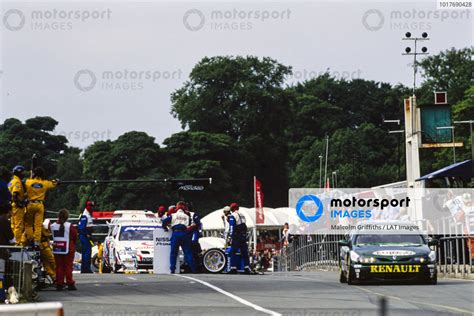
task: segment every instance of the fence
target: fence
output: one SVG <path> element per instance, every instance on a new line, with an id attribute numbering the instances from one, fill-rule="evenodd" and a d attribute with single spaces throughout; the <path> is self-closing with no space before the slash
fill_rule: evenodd
<path id="1" fill-rule="evenodd" d="M 31 260 L 31 257 L 27 250 L 23 247 L 17 246 L 0 246 L 0 275 L 3 280 L 3 287 L 6 291 L 13 286 L 21 298 L 30 299 L 33 292 L 32 289 L 32 276 L 34 264 Z"/>
<path id="2" fill-rule="evenodd" d="M 344 238 L 344 236 L 332 235 L 300 235 L 295 237 L 289 246 L 283 248 L 281 254 L 274 259 L 275 271 L 291 271 L 324 270 L 335 271 L 339 269 L 339 261 L 340 247 L 338 241 Z M 465 235 L 456 235 L 454 230 L 452 235 L 448 234 L 441 236 L 433 236 L 439 240 L 439 245 L 434 248 L 437 254 L 437 263 L 438 275 L 441 277 L 450 277 L 472 279 L 474 278 L 473 256 L 474 237 Z"/>

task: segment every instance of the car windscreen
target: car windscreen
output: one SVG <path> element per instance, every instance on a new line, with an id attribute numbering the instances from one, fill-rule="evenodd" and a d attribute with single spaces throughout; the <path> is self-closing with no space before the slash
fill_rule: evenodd
<path id="1" fill-rule="evenodd" d="M 152 241 L 153 239 L 153 230 L 159 226 L 122 226 L 120 231 L 119 240 L 122 241 Z"/>
<path id="2" fill-rule="evenodd" d="M 413 235 L 403 234 L 399 235 L 391 234 L 363 234 L 359 235 L 356 235 L 354 239 L 354 245 L 365 245 L 388 244 L 397 244 L 418 245 L 426 243 L 424 239 L 421 235 Z"/>

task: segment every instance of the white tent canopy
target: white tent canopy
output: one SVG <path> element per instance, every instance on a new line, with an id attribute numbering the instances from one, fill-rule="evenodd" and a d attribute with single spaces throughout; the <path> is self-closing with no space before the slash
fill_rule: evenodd
<path id="1" fill-rule="evenodd" d="M 264 223 L 256 226 L 269 229 L 267 228 L 282 228 L 285 223 L 288 222 L 290 212 L 294 212 L 294 209 L 288 208 L 278 208 L 276 209 L 264 207 Z M 224 223 L 222 219 L 223 209 L 219 209 L 207 215 L 201 219 L 204 231 L 213 230 L 224 230 Z M 246 218 L 246 223 L 248 228 L 251 229 L 255 226 L 255 208 L 250 208 L 240 207 L 239 210 Z"/>

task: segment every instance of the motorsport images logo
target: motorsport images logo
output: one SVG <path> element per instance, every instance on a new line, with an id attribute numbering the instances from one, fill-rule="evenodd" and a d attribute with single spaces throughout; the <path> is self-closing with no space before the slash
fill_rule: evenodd
<path id="1" fill-rule="evenodd" d="M 296 213 L 301 220 L 308 223 L 317 221 L 322 217 L 325 204 L 329 209 L 329 217 L 332 219 L 369 219 L 373 218 L 375 209 L 382 211 L 390 207 L 398 208 L 401 207 L 408 207 L 411 199 L 408 197 L 402 199 L 388 198 L 358 198 L 354 196 L 343 198 L 327 197 L 322 199 L 314 195 L 303 195 L 296 204 Z M 314 213 L 313 215 L 308 215 L 309 212 Z"/>
<path id="2" fill-rule="evenodd" d="M 246 31 L 254 29 L 258 23 L 266 23 L 270 21 L 274 21 L 289 20 L 291 15 L 291 9 L 285 9 L 253 10 L 238 9 L 236 8 L 225 10 L 214 10 L 205 13 L 204 11 L 195 8 L 186 11 L 183 16 L 183 24 L 186 29 L 193 32 L 198 31 L 205 28 L 214 31 Z"/>
<path id="3" fill-rule="evenodd" d="M 414 9 L 400 10 L 392 10 L 385 13 L 378 9 L 370 9 L 365 11 L 362 16 L 362 25 L 369 31 L 374 32 L 385 28 L 394 31 L 427 31 L 432 30 L 435 24 L 442 23 L 451 22 L 459 20 L 464 20 L 469 22 L 471 18 L 471 14 L 470 10 L 423 10 L 412 8 Z"/>
<path id="4" fill-rule="evenodd" d="M 105 91 L 133 91 L 144 90 L 147 86 L 168 80 L 180 80 L 183 76 L 183 71 L 180 69 L 168 69 L 164 70 L 160 69 L 136 69 L 123 68 L 114 70 L 111 69 L 97 72 L 89 69 L 82 69 L 76 72 L 73 79 L 74 86 L 80 91 L 84 92 L 88 92 L 94 89 L 99 89 Z"/>
<path id="5" fill-rule="evenodd" d="M 303 195 L 298 201 L 296 205 L 296 212 L 298 216 L 302 221 L 307 222 L 314 222 L 318 220 L 323 214 L 323 211 L 324 207 L 322 202 L 317 196 L 311 195 Z M 316 210 L 315 214 L 310 216 L 306 215 L 304 210 L 303 209 L 304 204 L 309 202 L 313 211 L 315 206 Z"/>
<path id="6" fill-rule="evenodd" d="M 14 32 L 24 29 L 28 29 L 32 31 L 68 31 L 73 29 L 74 25 L 96 21 L 110 20 L 112 13 L 111 9 L 103 10 L 61 9 L 53 8 L 43 10 L 38 10 L 24 11 L 17 9 L 9 9 L 4 13 L 2 18 L 3 26 L 8 30 Z"/>

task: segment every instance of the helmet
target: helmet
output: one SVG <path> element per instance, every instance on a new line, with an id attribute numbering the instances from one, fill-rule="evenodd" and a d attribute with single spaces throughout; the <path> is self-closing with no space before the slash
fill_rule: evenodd
<path id="1" fill-rule="evenodd" d="M 157 212 L 159 215 L 164 214 L 166 210 L 165 206 L 159 206 L 158 210 L 157 211 Z"/>
<path id="2" fill-rule="evenodd" d="M 86 207 L 87 206 L 93 207 L 94 206 L 94 202 L 92 201 L 87 201 L 86 203 Z"/>
<path id="3" fill-rule="evenodd" d="M 229 213 L 231 210 L 232 209 L 228 206 L 226 206 L 223 208 L 223 212 L 225 213 Z"/>
<path id="4" fill-rule="evenodd" d="M 168 211 L 174 211 L 175 207 L 175 205 L 171 205 L 168 207 Z"/>
<path id="5" fill-rule="evenodd" d="M 185 202 L 183 201 L 179 201 L 176 205 L 176 210 L 182 209 L 183 210 L 187 210 L 187 206 Z"/>
<path id="6" fill-rule="evenodd" d="M 232 211 L 236 210 L 240 209 L 239 208 L 238 204 L 234 202 L 234 204 L 233 202 L 230 206 L 230 208 Z"/>
<path id="7" fill-rule="evenodd" d="M 21 165 L 16 165 L 13 169 L 12 171 L 13 173 L 22 172 L 25 170 L 25 167 Z"/>

